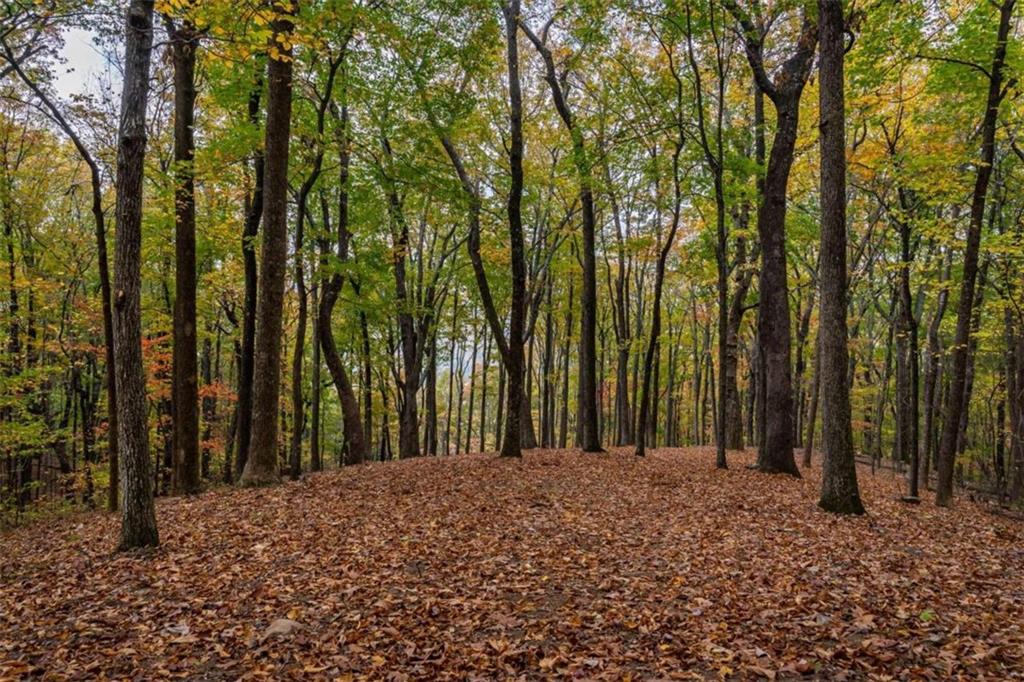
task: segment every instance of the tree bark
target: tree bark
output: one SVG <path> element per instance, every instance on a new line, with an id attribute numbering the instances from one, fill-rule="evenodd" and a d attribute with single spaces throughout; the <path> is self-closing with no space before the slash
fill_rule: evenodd
<path id="1" fill-rule="evenodd" d="M 861 514 L 865 511 L 859 495 L 852 438 L 847 339 L 847 301 L 848 291 L 846 217 L 846 171 L 844 73 L 844 20 L 842 3 L 831 0 L 819 0 L 820 68 L 821 211 L 822 216 L 819 279 L 821 291 L 821 306 L 818 341 L 819 345 L 821 378 L 830 388 L 822 395 L 823 439 L 822 487 L 819 506 L 829 512 L 847 514 Z"/>
<path id="2" fill-rule="evenodd" d="M 995 148 L 995 136 L 999 107 L 1006 93 L 1002 86 L 1008 39 L 1015 0 L 1003 0 L 999 8 L 1000 16 L 990 76 L 986 107 L 981 127 L 981 151 L 972 198 L 970 218 L 966 242 L 960 300 L 958 305 L 956 330 L 950 380 L 950 400 L 939 446 L 936 504 L 940 506 L 952 506 L 953 478 L 958 434 L 962 412 L 967 409 L 962 400 L 966 378 L 968 349 L 978 267 L 981 234 L 988 188 L 991 179 Z"/>
<path id="3" fill-rule="evenodd" d="M 281 366 L 285 277 L 287 268 L 287 202 L 292 83 L 291 37 L 293 26 L 290 11 L 278 11 L 271 24 L 270 53 L 267 72 L 268 88 L 265 151 L 263 238 L 259 278 L 254 353 L 252 428 L 248 458 L 240 480 L 241 485 L 254 486 L 274 483 L 280 480 L 278 461 L 278 422 L 277 415 L 281 384 Z M 296 12 L 296 2 L 288 8 Z"/>
<path id="4" fill-rule="evenodd" d="M 775 105 L 777 122 L 775 134 L 765 174 L 757 222 L 761 249 L 760 296 L 758 322 L 758 334 L 764 370 L 764 442 L 758 453 L 757 469 L 771 473 L 785 473 L 799 477 L 793 451 L 793 394 L 791 372 L 791 338 L 785 246 L 785 222 L 788 180 L 793 158 L 798 127 L 799 101 L 813 61 L 817 39 L 817 26 L 805 14 L 796 47 L 779 69 L 775 82 L 768 77 L 763 61 L 762 32 L 733 0 L 725 0 L 725 4 L 741 23 L 747 56 L 759 88 Z"/>
<path id="5" fill-rule="evenodd" d="M 147 141 L 145 122 L 153 37 L 153 2 L 149 0 L 132 0 L 127 11 L 124 69 L 116 176 L 116 210 L 115 288 L 117 293 L 114 310 L 115 373 L 118 416 L 118 433 L 121 492 L 121 527 L 120 550 L 159 545 L 148 446 L 145 381 L 141 337 L 141 230 L 144 164 Z"/>
<path id="6" fill-rule="evenodd" d="M 236 411 L 236 453 L 233 472 L 235 479 L 240 478 L 247 462 L 251 435 L 252 417 L 252 399 L 257 298 L 258 294 L 258 269 L 256 255 L 256 241 L 263 212 L 263 189 L 265 170 L 265 155 L 261 146 L 253 152 L 251 159 L 253 171 L 253 187 L 251 197 L 247 195 L 245 219 L 241 243 L 244 272 L 244 289 L 242 335 L 240 347 L 239 370 Z M 263 79 L 258 69 L 257 75 L 248 99 L 248 122 L 254 126 L 259 123 L 260 102 Z"/>
<path id="7" fill-rule="evenodd" d="M 184 20 L 178 28 L 169 17 L 166 22 L 170 37 L 174 79 L 175 278 L 175 297 L 173 313 L 173 367 L 172 371 L 174 468 L 172 477 L 174 490 L 180 493 L 194 494 L 200 491 L 199 430 L 196 307 L 196 235 L 194 170 L 195 71 L 199 34 L 190 21 Z"/>

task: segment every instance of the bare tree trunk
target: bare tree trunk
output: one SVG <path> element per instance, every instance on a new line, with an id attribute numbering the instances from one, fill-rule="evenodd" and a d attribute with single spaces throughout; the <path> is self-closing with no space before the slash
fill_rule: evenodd
<path id="1" fill-rule="evenodd" d="M 255 243 L 263 213 L 263 187 L 265 171 L 265 158 L 262 149 L 256 149 L 252 155 L 254 182 L 251 198 L 246 196 L 246 213 L 241 246 L 243 255 L 245 292 L 243 305 L 242 338 L 240 349 L 238 396 L 236 407 L 236 433 L 237 453 L 235 458 L 234 477 L 239 479 L 247 462 L 251 436 L 252 414 L 252 398 L 256 317 L 256 306 L 258 294 L 258 274 Z M 260 100 L 263 80 L 262 75 L 258 73 L 248 100 L 248 123 L 255 125 L 259 121 Z"/>
<path id="2" fill-rule="evenodd" d="M 940 506 L 951 506 L 953 494 L 953 476 L 961 414 L 968 408 L 963 402 L 968 356 L 968 349 L 978 267 L 981 234 L 988 188 L 992 172 L 995 149 L 995 134 L 999 107 L 1006 94 L 1002 82 L 1008 39 L 1015 0 L 1003 0 L 999 7 L 1000 17 L 992 65 L 989 75 L 989 86 L 985 112 L 981 127 L 982 146 L 980 162 L 977 166 L 965 252 L 961 293 L 958 308 L 950 386 L 951 396 L 939 447 L 936 503 Z"/>
<path id="3" fill-rule="evenodd" d="M 583 276 L 580 368 L 578 374 L 581 385 L 582 448 L 586 452 L 602 452 L 598 421 L 597 354 L 596 344 L 597 328 L 596 249 L 595 241 L 596 221 L 590 163 L 587 159 L 583 133 L 577 124 L 566 100 L 550 48 L 523 23 L 523 30 L 540 54 L 545 65 L 545 78 L 550 88 L 556 109 L 572 140 L 573 158 L 580 186 L 580 200 L 582 208 L 582 254 Z"/>
<path id="4" fill-rule="evenodd" d="M 765 440 L 759 451 L 757 467 L 766 472 L 800 476 L 793 454 L 793 394 L 791 376 L 791 341 L 785 245 L 785 221 L 787 188 L 797 135 L 800 98 L 812 65 L 817 37 L 817 27 L 805 13 L 795 48 L 779 69 L 778 79 L 773 83 L 764 69 L 762 33 L 733 0 L 726 0 L 726 5 L 742 24 L 747 55 L 759 89 L 773 101 L 777 116 L 776 131 L 767 164 L 757 222 L 761 248 L 760 296 L 758 322 L 758 338 L 762 348 L 765 394 Z"/>
<path id="5" fill-rule="evenodd" d="M 510 141 L 508 154 L 510 163 L 511 183 L 507 203 L 508 224 L 512 271 L 512 298 L 506 361 L 508 394 L 504 438 L 501 450 L 501 457 L 521 457 L 521 420 L 523 399 L 524 347 L 524 330 L 526 307 L 526 270 L 521 212 L 523 185 L 522 97 L 519 71 L 518 24 L 520 13 L 520 0 L 509 0 L 503 7 L 505 24 L 510 114 Z"/>
<path id="6" fill-rule="evenodd" d="M 115 284 L 117 297 L 114 308 L 115 371 L 118 417 L 118 433 L 121 492 L 121 550 L 159 545 L 159 537 L 156 522 L 148 445 L 147 407 L 141 338 L 141 229 L 144 163 L 147 140 L 145 124 L 153 37 L 153 2 L 149 0 L 132 0 L 127 11 L 123 83 L 116 180 L 116 217 Z"/>
<path id="7" fill-rule="evenodd" d="M 177 28 L 169 17 L 166 22 L 170 37 L 174 77 L 175 274 L 175 298 L 173 314 L 173 375 L 172 384 L 174 468 L 173 473 L 173 488 L 179 493 L 194 494 L 200 490 L 198 384 L 196 318 L 196 242 L 194 174 L 193 162 L 195 149 L 193 133 L 196 95 L 195 80 L 196 53 L 200 35 L 187 19 Z"/>
<path id="8" fill-rule="evenodd" d="M 852 438 L 847 339 L 847 301 L 848 291 L 846 217 L 846 168 L 844 76 L 844 20 L 842 4 L 828 0 L 819 0 L 820 66 L 821 211 L 822 215 L 820 260 L 821 316 L 818 337 L 821 378 L 830 388 L 823 394 L 823 444 L 822 487 L 819 506 L 832 513 L 861 514 L 865 511 L 859 495 Z"/>
<path id="9" fill-rule="evenodd" d="M 285 278 L 287 266 L 287 199 L 292 85 L 291 34 L 293 26 L 290 13 L 280 11 L 271 22 L 272 34 L 270 40 L 279 54 L 268 60 L 268 92 L 265 148 L 264 207 L 264 230 L 260 268 L 254 349 L 253 420 L 248 458 L 239 483 L 246 486 L 264 485 L 279 481 L 277 409 L 281 386 L 281 344 Z"/>
<path id="10" fill-rule="evenodd" d="M 312 335 L 313 339 L 312 356 L 311 428 L 310 439 L 310 470 L 314 472 L 321 471 L 323 466 L 320 448 L 322 379 L 321 378 L 321 363 L 318 326 L 318 316 L 314 316 L 312 320 Z M 318 311 L 319 303 L 319 286 L 315 280 L 312 285 L 312 293 L 313 309 Z"/>

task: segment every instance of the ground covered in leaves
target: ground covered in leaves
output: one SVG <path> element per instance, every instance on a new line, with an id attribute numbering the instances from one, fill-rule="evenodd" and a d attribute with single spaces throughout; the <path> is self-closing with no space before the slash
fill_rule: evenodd
<path id="1" fill-rule="evenodd" d="M 816 509 L 817 467 L 798 480 L 746 470 L 753 456 L 733 454 L 729 471 L 714 471 L 712 450 L 659 450 L 639 461 L 624 451 L 595 456 L 569 451 L 532 451 L 520 462 L 479 455 L 367 465 L 260 490 L 217 490 L 197 497 L 163 500 L 157 505 L 163 544 L 156 552 L 115 556 L 116 517 L 94 513 L 0 535 L 0 677 L 236 679 L 240 677 L 362 679 L 654 678 L 1005 679 L 1024 674 L 1024 526 L 961 499 L 953 510 L 900 504 L 897 477 L 860 471 L 867 517 L 838 519 Z"/>

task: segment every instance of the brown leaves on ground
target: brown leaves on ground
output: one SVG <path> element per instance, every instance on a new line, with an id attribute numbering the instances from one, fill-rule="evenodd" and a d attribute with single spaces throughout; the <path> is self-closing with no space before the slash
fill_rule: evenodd
<path id="1" fill-rule="evenodd" d="M 953 510 L 899 504 L 897 478 L 860 471 L 868 517 L 840 519 L 817 510 L 817 468 L 798 480 L 745 470 L 752 456 L 732 454 L 730 471 L 714 471 L 711 450 L 660 450 L 639 461 L 626 451 L 588 456 L 574 451 L 533 451 L 520 462 L 479 455 L 367 465 L 266 489 L 216 491 L 191 499 L 167 499 L 158 506 L 163 546 L 150 554 L 113 555 L 117 518 L 93 514 L 0 536 L 0 678 L 182 677 L 204 679 L 269 677 L 429 679 L 579 677 L 590 679 L 699 678 L 1001 679 L 1024 675 L 1024 526 L 960 500 Z"/>

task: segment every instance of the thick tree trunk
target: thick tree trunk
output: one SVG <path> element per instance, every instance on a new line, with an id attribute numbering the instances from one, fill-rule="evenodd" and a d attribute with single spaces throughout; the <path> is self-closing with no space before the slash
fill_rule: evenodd
<path id="1" fill-rule="evenodd" d="M 819 0 L 820 67 L 821 211 L 822 215 L 819 281 L 821 290 L 821 308 L 818 340 L 820 357 L 821 381 L 829 386 L 822 399 L 823 437 L 822 487 L 819 506 L 829 512 L 860 515 L 865 511 L 859 495 L 852 438 L 847 339 L 847 301 L 848 291 L 846 217 L 846 169 L 844 75 L 844 20 L 842 4 L 831 0 Z"/>
<path id="2" fill-rule="evenodd" d="M 240 480 L 241 485 L 254 486 L 274 483 L 280 480 L 278 460 L 278 424 L 277 415 L 281 385 L 281 366 L 285 277 L 287 268 L 287 202 L 292 83 L 291 35 L 293 24 L 289 13 L 279 11 L 271 23 L 271 43 L 278 55 L 268 59 L 268 90 L 265 144 L 264 211 L 264 230 L 261 256 L 254 350 L 252 429 L 248 458 Z M 289 9 L 298 10 L 293 2 Z"/>
<path id="3" fill-rule="evenodd" d="M 757 467 L 763 471 L 800 475 L 793 456 L 793 394 L 791 376 L 791 341 L 785 246 L 785 223 L 788 180 L 793 158 L 798 127 L 799 101 L 813 61 L 818 28 L 805 14 L 795 49 L 779 68 L 776 83 L 769 79 L 763 61 L 762 33 L 734 0 L 726 0 L 726 6 L 742 24 L 747 55 L 759 90 L 773 101 L 776 111 L 776 131 L 767 164 L 757 222 L 761 249 L 760 295 L 758 321 L 758 333 L 764 372 L 764 443 L 759 450 Z"/>
<path id="4" fill-rule="evenodd" d="M 762 347 L 765 392 L 764 413 L 765 443 L 758 456 L 758 468 L 768 473 L 784 473 L 799 476 L 793 454 L 793 394 L 791 378 L 790 318 L 785 246 L 786 193 L 798 122 L 798 101 L 781 100 L 776 104 L 778 117 L 777 129 L 768 164 L 764 195 L 758 214 L 758 230 L 761 242 L 762 265 L 760 274 L 759 331 L 758 337 Z"/>
<path id="5" fill-rule="evenodd" d="M 196 96 L 195 79 L 196 52 L 199 40 L 197 31 L 187 19 L 178 28 L 168 19 L 174 77 L 175 278 L 175 297 L 173 313 L 173 443 L 174 453 L 173 488 L 179 493 L 194 494 L 200 490 L 199 430 L 196 307 L 196 240 L 194 175 L 193 161 L 195 149 L 193 132 Z"/>
<path id="6" fill-rule="evenodd" d="M 145 124 L 153 37 L 153 2 L 149 0 L 132 0 L 127 11 L 124 68 L 116 179 L 116 220 L 115 285 L 117 296 L 114 308 L 115 372 L 118 414 L 118 433 L 121 492 L 121 527 L 120 550 L 159 545 L 153 497 L 148 442 L 145 383 L 141 338 L 141 230 L 144 164 L 147 140 Z"/>
<path id="7" fill-rule="evenodd" d="M 1000 17 L 990 76 L 986 108 L 981 127 L 981 156 L 977 169 L 965 249 L 961 293 L 958 307 L 956 333 L 953 352 L 950 386 L 951 396 L 939 446 L 936 504 L 940 506 L 951 506 L 953 496 L 953 476 L 955 463 L 957 440 L 962 412 L 967 409 L 962 400 L 964 393 L 968 360 L 968 349 L 978 267 L 981 234 L 988 188 L 991 179 L 995 148 L 995 135 L 999 106 L 1006 93 L 1002 85 L 1008 38 L 1015 0 L 1003 0 L 1000 6 Z"/>
<path id="8" fill-rule="evenodd" d="M 915 314 L 910 283 L 910 268 L 912 260 L 910 226 L 902 219 L 898 224 L 901 247 L 901 262 L 899 288 L 899 323 L 902 342 L 901 364 L 903 368 L 900 379 L 898 416 L 900 420 L 900 441 L 901 459 L 910 459 L 909 486 L 909 496 L 915 498 L 919 496 L 920 465 L 919 454 L 919 412 L 920 408 L 919 389 L 919 359 L 918 322 Z"/>

